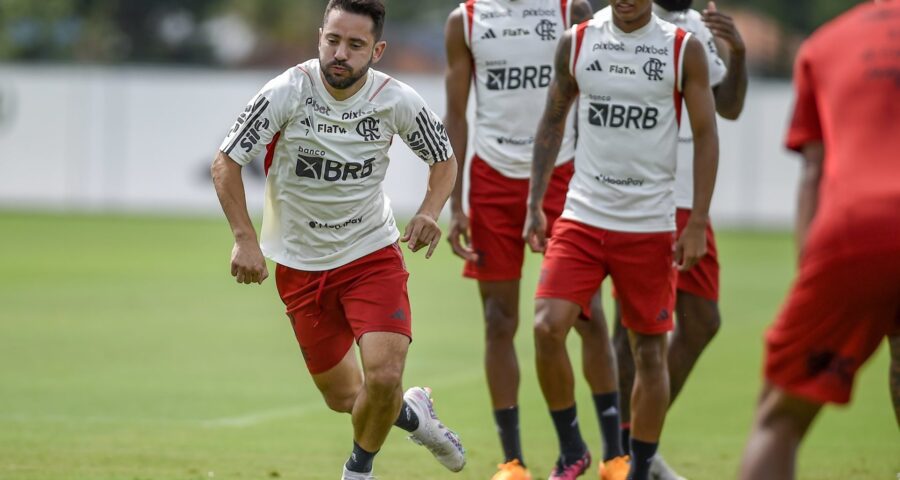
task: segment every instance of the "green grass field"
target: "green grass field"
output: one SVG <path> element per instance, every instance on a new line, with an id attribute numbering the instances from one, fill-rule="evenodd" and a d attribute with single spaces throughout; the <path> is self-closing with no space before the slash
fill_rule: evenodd
<path id="1" fill-rule="evenodd" d="M 328 411 L 309 379 L 271 278 L 262 286 L 235 285 L 228 272 L 231 238 L 224 219 L 177 219 L 1 213 L 0 226 L 0 479 L 23 479 L 337 479 L 351 446 L 350 418 Z M 793 247 L 788 234 L 721 232 L 719 238 L 723 270 L 723 327 L 669 415 L 661 448 L 667 459 L 691 480 L 733 479 L 749 427 L 760 380 L 763 328 L 771 321 L 789 285 L 793 269 Z M 376 474 L 385 479 L 489 479 L 500 456 L 481 365 L 482 325 L 475 284 L 460 277 L 461 264 L 444 244 L 429 262 L 419 255 L 408 255 L 415 335 L 406 372 L 406 385 L 432 385 L 441 419 L 461 434 L 470 456 L 467 468 L 456 476 L 442 469 L 426 451 L 405 440 L 403 432 L 393 431 L 376 461 Z M 883 346 L 858 379 L 853 405 L 846 409 L 829 408 L 820 418 L 802 450 L 800 479 L 895 479 L 900 469 L 900 439 L 887 394 L 887 352 Z M 527 264 L 519 345 L 522 374 L 521 402 L 524 450 L 536 478 L 545 478 L 556 456 L 556 440 L 535 377 L 530 324 L 537 257 Z M 583 379 L 579 379 L 578 395 L 583 433 L 596 456 L 601 449 L 595 415 Z M 570 350 L 577 359 L 577 341 Z"/>

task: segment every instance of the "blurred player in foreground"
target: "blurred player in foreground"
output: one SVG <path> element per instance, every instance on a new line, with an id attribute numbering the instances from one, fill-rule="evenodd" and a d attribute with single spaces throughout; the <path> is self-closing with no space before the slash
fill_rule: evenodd
<path id="1" fill-rule="evenodd" d="M 797 239 L 800 250 L 798 275 L 780 314 L 766 335 L 765 383 L 740 471 L 741 480 L 782 480 L 794 478 L 797 449 L 824 403 L 848 404 L 855 374 L 887 335 L 892 337 L 892 347 L 900 331 L 900 126 L 900 54 L 900 4 L 894 0 L 861 4 L 820 28 L 802 45 L 795 64 L 796 104 L 787 137 L 787 147 L 801 153 L 804 161 L 798 202 Z M 892 388 L 898 386 L 896 367 L 892 372 Z"/>

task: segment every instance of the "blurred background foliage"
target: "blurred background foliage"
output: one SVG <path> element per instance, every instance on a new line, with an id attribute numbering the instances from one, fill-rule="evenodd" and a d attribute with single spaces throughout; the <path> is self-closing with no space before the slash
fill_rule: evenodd
<path id="1" fill-rule="evenodd" d="M 61 62 L 100 64 L 146 63 L 202 66 L 220 68 L 256 68 L 289 65 L 315 55 L 315 36 L 327 0 L 0 0 L 0 62 Z M 754 75 L 787 76 L 797 45 L 816 27 L 859 2 L 848 0 L 722 0 L 717 7 L 733 16 L 747 43 L 749 64 Z M 385 57 L 386 68 L 423 72 L 439 72 L 443 63 L 443 23 L 447 15 L 458 3 L 452 0 L 386 0 L 389 14 L 385 36 L 391 46 L 391 53 Z M 592 0 L 595 10 L 606 6 L 606 0 Z M 703 9 L 707 2 L 695 1 L 694 8 Z"/>

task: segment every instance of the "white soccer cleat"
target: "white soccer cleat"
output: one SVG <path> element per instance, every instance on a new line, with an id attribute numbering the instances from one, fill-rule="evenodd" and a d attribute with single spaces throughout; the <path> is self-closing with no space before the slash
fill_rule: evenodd
<path id="1" fill-rule="evenodd" d="M 408 437 L 412 441 L 427 448 L 442 465 L 454 472 L 462 470 L 466 463 L 465 451 L 457 434 L 442 424 L 436 415 L 431 397 L 431 392 L 430 388 L 412 387 L 405 392 L 403 398 L 416 414 L 419 421 L 419 427 Z"/>
<path id="2" fill-rule="evenodd" d="M 655 454 L 651 461 L 650 470 L 650 478 L 653 480 L 687 480 L 687 479 L 677 474 L 663 459 L 660 454 Z"/>
<path id="3" fill-rule="evenodd" d="M 376 477 L 370 472 L 366 473 L 354 472 L 349 470 L 344 466 L 342 475 L 341 480 L 375 480 Z"/>

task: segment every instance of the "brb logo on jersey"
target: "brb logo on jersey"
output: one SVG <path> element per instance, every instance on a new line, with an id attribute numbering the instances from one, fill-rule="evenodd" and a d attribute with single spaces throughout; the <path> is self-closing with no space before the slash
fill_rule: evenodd
<path id="1" fill-rule="evenodd" d="M 550 84 L 552 72 L 552 68 L 549 64 L 540 66 L 533 66 L 487 69 L 487 86 L 488 90 L 514 90 L 530 88 L 546 88 Z"/>
<path id="2" fill-rule="evenodd" d="M 556 23 L 546 19 L 542 19 L 536 26 L 535 29 L 535 33 L 540 36 L 541 40 L 545 41 L 549 41 L 556 40 Z"/>
<path id="3" fill-rule="evenodd" d="M 322 154 L 326 152 L 300 147 L 301 153 L 298 157 L 295 173 L 300 177 L 330 182 L 345 181 L 349 178 L 356 179 L 368 178 L 373 172 L 375 158 L 366 159 L 363 163 L 351 162 L 344 163 L 327 159 L 322 155 L 313 156 L 308 153 Z"/>
<path id="4" fill-rule="evenodd" d="M 650 58 L 643 66 L 643 71 L 647 76 L 649 81 L 663 81 L 663 69 L 667 64 L 656 58 Z"/>
<path id="5" fill-rule="evenodd" d="M 380 131 L 379 129 L 380 119 L 370 117 L 366 117 L 358 122 L 356 128 L 356 132 L 367 142 L 376 140 L 380 138 Z"/>
<path id="6" fill-rule="evenodd" d="M 588 120 L 590 124 L 601 127 L 612 128 L 620 128 L 644 130 L 654 129 L 657 125 L 659 112 L 657 108 L 653 107 L 644 107 L 631 105 L 627 106 L 623 105 L 606 103 L 590 103 Z"/>

